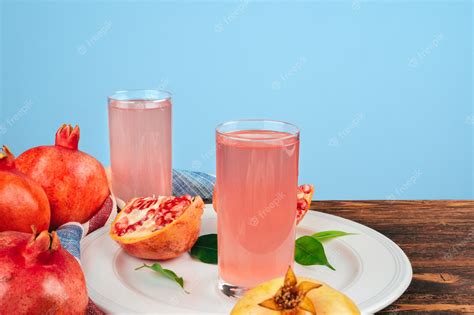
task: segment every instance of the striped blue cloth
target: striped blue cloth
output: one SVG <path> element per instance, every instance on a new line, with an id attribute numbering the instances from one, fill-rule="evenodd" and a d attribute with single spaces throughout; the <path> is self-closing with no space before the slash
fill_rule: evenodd
<path id="1" fill-rule="evenodd" d="M 180 196 L 188 194 L 192 196 L 198 195 L 205 200 L 209 201 L 212 200 L 212 195 L 215 182 L 215 176 L 202 172 L 183 170 L 173 170 L 173 195 Z M 79 260 L 80 258 L 80 240 L 85 236 L 83 232 L 89 231 L 88 224 L 82 225 L 76 222 L 70 222 L 58 228 L 57 232 L 63 247 Z M 100 222 L 104 222 L 99 226 L 103 226 L 107 222 L 107 218 L 100 218 Z M 110 212 L 110 216 L 116 216 L 116 209 Z M 97 218 L 93 217 L 91 221 L 95 220 L 95 225 L 97 225 Z M 85 231 L 83 226 L 87 225 Z"/>
<path id="2" fill-rule="evenodd" d="M 194 171 L 182 170 L 173 170 L 173 196 L 180 196 L 188 194 L 192 196 L 200 196 L 205 200 L 211 200 L 215 183 L 215 176 L 206 173 Z"/>
<path id="3" fill-rule="evenodd" d="M 73 222 L 69 223 L 63 225 L 56 231 L 61 242 L 61 246 L 74 256 L 75 258 L 80 259 L 80 241 L 83 237 L 84 231 L 83 227 L 77 223 Z"/>

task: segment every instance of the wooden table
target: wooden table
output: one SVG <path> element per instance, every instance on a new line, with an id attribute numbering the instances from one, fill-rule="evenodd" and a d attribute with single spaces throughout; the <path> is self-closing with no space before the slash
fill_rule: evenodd
<path id="1" fill-rule="evenodd" d="M 474 314 L 474 201 L 438 201 L 316 201 L 312 203 L 311 209 L 340 216 L 368 226 L 382 233 L 391 239 L 401 247 L 410 259 L 413 269 L 413 280 L 406 292 L 397 301 L 380 312 L 386 314 L 415 313 L 446 314 L 469 313 Z"/>

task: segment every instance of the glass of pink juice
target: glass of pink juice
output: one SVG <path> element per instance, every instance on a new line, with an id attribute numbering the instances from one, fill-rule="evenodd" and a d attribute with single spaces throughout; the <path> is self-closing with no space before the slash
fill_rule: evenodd
<path id="1" fill-rule="evenodd" d="M 151 90 L 132 90 L 128 91 L 119 91 L 108 98 L 109 129 L 112 183 L 112 189 L 116 197 L 126 201 L 134 197 L 158 195 L 171 195 L 172 191 L 172 113 L 171 94 L 165 91 Z"/>
<path id="2" fill-rule="evenodd" d="M 284 122 L 264 120 L 240 120 L 223 123 L 216 128 L 216 202 L 218 221 L 218 253 L 219 287 L 221 291 L 230 296 L 240 296 L 245 290 L 265 281 L 284 275 L 289 266 L 293 265 L 294 257 L 296 215 L 299 145 L 299 129 L 295 126 Z"/>

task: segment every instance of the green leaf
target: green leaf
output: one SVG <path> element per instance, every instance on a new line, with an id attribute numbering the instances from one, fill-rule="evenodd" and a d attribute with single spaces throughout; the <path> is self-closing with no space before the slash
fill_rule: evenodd
<path id="1" fill-rule="evenodd" d="M 295 261 L 300 264 L 305 266 L 312 265 L 323 265 L 335 271 L 335 269 L 328 261 L 322 243 L 316 239 L 311 236 L 302 236 L 296 240 L 295 253 Z"/>
<path id="2" fill-rule="evenodd" d="M 192 248 L 190 252 L 191 256 L 196 258 L 205 263 L 212 264 L 218 264 L 217 245 L 217 234 L 208 234 L 200 236 Z"/>
<path id="3" fill-rule="evenodd" d="M 182 289 L 187 293 L 189 293 L 184 288 L 184 281 L 182 277 L 178 277 L 174 271 L 168 269 L 164 269 L 160 264 L 156 263 L 155 263 L 151 265 L 144 264 L 141 266 L 136 268 L 135 270 L 138 270 L 144 268 L 148 268 L 162 275 L 163 276 L 172 280 L 179 284 Z"/>
<path id="4" fill-rule="evenodd" d="M 349 233 L 341 231 L 334 230 L 330 230 L 328 231 L 324 231 L 313 234 L 312 237 L 316 239 L 321 242 L 339 237 L 350 235 L 355 235 L 355 233 Z"/>

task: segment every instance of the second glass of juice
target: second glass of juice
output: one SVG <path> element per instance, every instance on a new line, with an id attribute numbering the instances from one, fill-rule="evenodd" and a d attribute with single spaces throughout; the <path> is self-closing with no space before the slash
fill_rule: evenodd
<path id="1" fill-rule="evenodd" d="M 221 124 L 216 129 L 216 188 L 215 197 L 218 219 L 218 251 L 219 289 L 229 296 L 239 296 L 247 289 L 265 281 L 284 275 L 288 267 L 293 264 L 294 256 L 296 216 L 299 145 L 299 131 L 297 127 L 288 123 L 266 120 L 239 120 Z"/>
<path id="2" fill-rule="evenodd" d="M 115 195 L 125 202 L 134 197 L 158 195 L 172 195 L 172 111 L 171 96 L 168 92 L 156 90 L 132 90 L 130 91 L 120 91 L 109 97 L 108 102 L 110 149 L 112 177 L 112 189 Z"/>

